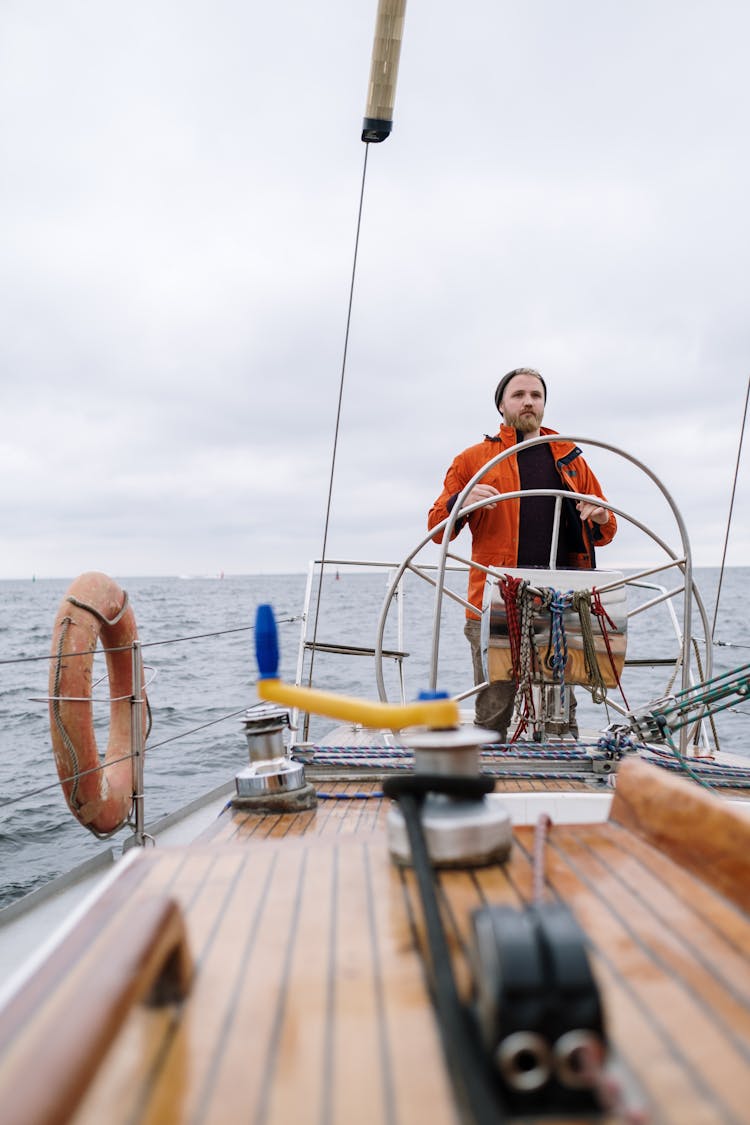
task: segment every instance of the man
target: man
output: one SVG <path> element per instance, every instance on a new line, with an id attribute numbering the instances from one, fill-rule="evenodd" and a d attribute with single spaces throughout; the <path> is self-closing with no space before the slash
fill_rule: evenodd
<path id="1" fill-rule="evenodd" d="M 495 403 L 504 421 L 497 434 L 457 455 L 446 475 L 443 490 L 428 514 L 428 529 L 432 529 L 449 515 L 464 487 L 484 465 L 506 449 L 535 437 L 556 432 L 542 426 L 547 390 L 541 374 L 533 368 L 515 368 L 501 379 L 495 393 Z M 492 568 L 549 567 L 555 498 L 538 496 L 492 503 L 456 521 L 454 535 L 468 522 L 472 537 L 472 560 Z M 491 469 L 465 498 L 465 506 L 502 493 L 535 489 L 562 489 L 605 499 L 599 483 L 574 444 L 555 441 L 520 451 Z M 613 514 L 603 507 L 586 501 L 563 500 L 556 562 L 558 567 L 595 568 L 594 546 L 609 544 L 618 528 Z M 480 725 L 497 731 L 501 742 L 507 741 L 516 685 L 497 681 L 478 693 L 475 704 L 475 721 Z M 468 600 L 477 612 L 468 609 L 465 633 L 471 644 L 475 683 L 484 683 L 480 645 L 480 621 L 485 579 L 483 571 L 470 569 Z M 578 737 L 575 715 L 576 701 L 571 689 L 568 725 L 560 731 Z M 434 537 L 440 543 L 442 532 Z"/>

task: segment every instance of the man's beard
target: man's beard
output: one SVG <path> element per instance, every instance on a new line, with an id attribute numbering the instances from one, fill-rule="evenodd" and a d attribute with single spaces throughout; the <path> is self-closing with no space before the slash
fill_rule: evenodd
<path id="1" fill-rule="evenodd" d="M 527 433 L 534 432 L 540 428 L 543 416 L 543 413 L 529 412 L 528 411 L 517 415 L 506 413 L 504 420 L 506 424 L 523 433 Z"/>

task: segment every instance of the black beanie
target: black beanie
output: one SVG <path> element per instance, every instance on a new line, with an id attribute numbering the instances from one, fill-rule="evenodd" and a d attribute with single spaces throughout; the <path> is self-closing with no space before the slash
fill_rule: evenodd
<path id="1" fill-rule="evenodd" d="M 497 409 L 500 410 L 500 404 L 507 385 L 511 379 L 517 375 L 524 374 L 531 375 L 539 379 L 542 384 L 544 391 L 544 399 L 546 405 L 547 393 L 546 383 L 540 373 L 534 369 L 528 368 L 516 368 L 507 373 L 500 381 L 495 392 L 495 404 Z"/>

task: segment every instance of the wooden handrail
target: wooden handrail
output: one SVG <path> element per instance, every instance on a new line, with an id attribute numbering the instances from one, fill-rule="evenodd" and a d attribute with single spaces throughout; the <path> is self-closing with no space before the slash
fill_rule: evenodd
<path id="1" fill-rule="evenodd" d="M 630 758 L 620 767 L 609 819 L 646 839 L 680 865 L 711 884 L 745 911 L 750 910 L 750 817 L 720 797 L 701 788 L 695 782 L 670 774 L 660 767 Z"/>
<path id="2" fill-rule="evenodd" d="M 174 898 L 158 897 L 115 902 L 113 911 L 105 912 L 93 906 L 0 1013 L 0 1101 L 4 1125 L 63 1125 L 75 1111 L 131 1008 L 139 1001 L 160 1004 L 176 1002 L 186 996 L 193 971 L 183 915 Z"/>

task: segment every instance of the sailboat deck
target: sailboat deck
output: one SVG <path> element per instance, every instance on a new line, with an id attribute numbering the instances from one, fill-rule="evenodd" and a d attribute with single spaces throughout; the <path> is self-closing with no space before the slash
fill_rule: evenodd
<path id="1" fill-rule="evenodd" d="M 74 952 L 60 948 L 32 997 L 15 1010 L 15 1034 L 1 1041 L 0 1090 L 14 1090 L 8 1121 L 23 1121 L 24 1065 L 40 1066 L 32 1044 L 39 1027 L 65 1008 L 61 1053 L 87 1017 L 94 961 L 112 929 L 138 916 L 141 906 L 164 894 L 176 900 L 183 912 L 195 970 L 186 1001 L 132 1009 L 74 1118 L 80 1122 L 399 1122 L 454 1122 L 460 1120 L 446 1073 L 422 958 L 421 912 L 413 873 L 390 864 L 384 832 L 386 801 L 367 796 L 378 783 L 358 783 L 359 797 L 324 801 L 313 811 L 291 814 L 228 812 L 191 848 L 146 851 L 134 856 L 97 904 L 98 921 L 88 944 L 79 933 Z M 546 894 L 568 902 L 588 936 L 591 962 L 603 995 L 609 1032 L 624 1090 L 650 1108 L 653 1122 L 702 1125 L 750 1121 L 750 919 L 744 908 L 618 822 L 552 826 L 546 850 Z M 469 991 L 467 948 L 471 910 L 487 902 L 519 905 L 531 901 L 533 884 L 533 827 L 516 828 L 511 858 L 506 864 L 439 874 L 439 888 L 460 987 Z"/>

